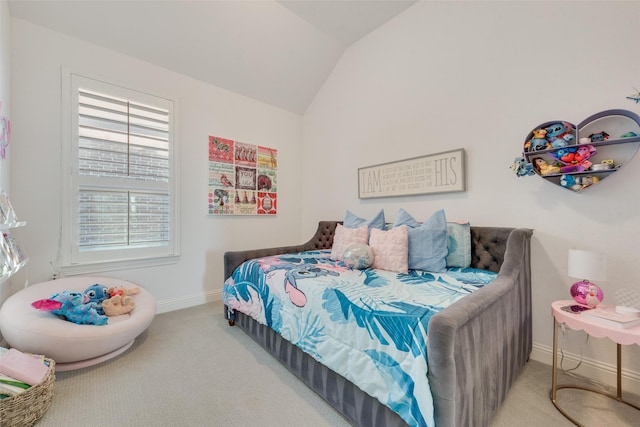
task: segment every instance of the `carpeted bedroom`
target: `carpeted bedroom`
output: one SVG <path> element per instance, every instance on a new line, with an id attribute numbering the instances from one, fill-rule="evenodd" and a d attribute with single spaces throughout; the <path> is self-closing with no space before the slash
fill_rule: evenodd
<path id="1" fill-rule="evenodd" d="M 637 42 L 640 38 L 640 2 L 351 0 L 171 1 L 0 0 L 0 348 L 0 425 L 309 425 L 403 426 L 634 425 L 640 410 L 640 313 L 637 182 L 639 177 L 640 117 Z"/>

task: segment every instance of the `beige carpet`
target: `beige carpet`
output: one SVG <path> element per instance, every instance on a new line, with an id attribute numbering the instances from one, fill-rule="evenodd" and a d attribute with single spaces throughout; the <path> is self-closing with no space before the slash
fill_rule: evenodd
<path id="1" fill-rule="evenodd" d="M 57 374 L 57 388 L 52 406 L 37 425 L 54 427 L 173 426 L 349 426 L 346 421 L 263 350 L 239 329 L 229 327 L 223 317 L 221 303 L 214 303 L 158 315 L 150 327 L 127 352 L 115 359 L 93 367 Z M 554 407 L 549 399 L 551 367 L 531 360 L 525 368 L 493 423 L 492 427 L 545 426 L 573 426 Z M 560 401 L 589 426 L 608 427 L 639 425 L 640 412 L 598 395 L 571 391 L 559 391 Z"/>

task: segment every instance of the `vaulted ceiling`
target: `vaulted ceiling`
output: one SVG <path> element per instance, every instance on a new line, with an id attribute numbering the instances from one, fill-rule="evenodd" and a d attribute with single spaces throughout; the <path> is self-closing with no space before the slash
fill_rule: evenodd
<path id="1" fill-rule="evenodd" d="M 301 115 L 307 108 L 345 50 L 360 39 L 412 5 L 417 0 L 299 0 L 289 1 L 253 0 L 9 0 L 9 9 L 12 16 L 52 29 L 137 58 Z"/>

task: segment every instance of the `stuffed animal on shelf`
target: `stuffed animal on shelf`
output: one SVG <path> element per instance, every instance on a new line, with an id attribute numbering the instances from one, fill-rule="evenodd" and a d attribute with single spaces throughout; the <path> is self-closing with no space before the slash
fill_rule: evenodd
<path id="1" fill-rule="evenodd" d="M 103 315 L 105 314 L 101 304 L 110 297 L 107 286 L 98 284 L 95 284 L 90 286 L 84 290 L 84 294 L 89 298 L 89 302 L 92 302 L 96 304 L 96 308 L 99 314 Z"/>
<path id="2" fill-rule="evenodd" d="M 561 179 L 560 180 L 560 185 L 563 187 L 571 189 L 575 191 L 581 190 L 582 186 L 577 182 L 575 177 L 571 175 L 562 175 Z"/>
<path id="3" fill-rule="evenodd" d="M 601 180 L 596 176 L 590 176 L 592 175 L 585 176 L 563 175 L 560 180 L 560 185 L 575 191 L 579 191 L 585 188 L 595 184 Z"/>
<path id="4" fill-rule="evenodd" d="M 582 172 L 589 169 L 593 164 L 588 159 L 596 154 L 596 149 L 591 145 L 584 145 L 578 147 L 574 146 L 564 147 L 556 150 L 551 153 L 561 164 L 560 169 L 561 173 L 578 172 Z"/>
<path id="5" fill-rule="evenodd" d="M 543 176 L 555 174 L 560 174 L 560 167 L 553 165 L 547 163 L 544 159 L 540 157 L 532 158 L 532 163 L 535 169 Z"/>
<path id="6" fill-rule="evenodd" d="M 576 151 L 575 147 L 564 147 L 551 152 L 551 155 L 561 164 L 560 168 L 562 173 L 572 172 L 576 171 L 575 153 Z"/>
<path id="7" fill-rule="evenodd" d="M 31 304 L 34 308 L 44 311 L 49 311 L 54 314 L 62 316 L 66 320 L 79 324 L 86 325 L 90 324 L 97 325 L 106 325 L 108 320 L 106 316 L 98 314 L 95 303 L 91 303 L 86 295 L 80 292 L 66 290 L 59 293 L 53 294 L 50 298 L 36 301 Z"/>
<path id="8" fill-rule="evenodd" d="M 590 141 L 593 142 L 600 142 L 604 141 L 608 139 L 610 135 L 603 131 L 602 132 L 591 134 L 589 136 Z"/>
<path id="9" fill-rule="evenodd" d="M 532 131 L 532 137 L 525 145 L 525 149 L 528 151 L 537 151 L 546 149 L 550 147 L 549 142 L 546 137 L 547 133 L 546 129 L 539 128 Z"/>
<path id="10" fill-rule="evenodd" d="M 589 170 L 592 166 L 594 164 L 587 159 L 592 157 L 597 153 L 597 149 L 592 145 L 583 145 L 578 147 L 576 151 L 576 160 L 578 161 L 579 171 Z"/>
<path id="11" fill-rule="evenodd" d="M 591 169 L 593 171 L 605 171 L 614 169 L 620 167 L 620 165 L 615 165 L 613 160 L 611 159 L 605 159 L 600 162 L 601 163 L 592 164 Z"/>
<path id="12" fill-rule="evenodd" d="M 575 140 L 575 136 L 571 132 L 573 125 L 567 122 L 559 122 L 548 125 L 546 129 L 547 133 L 546 137 L 549 142 L 553 148 L 558 148 L 567 146 Z"/>
<path id="13" fill-rule="evenodd" d="M 110 298 L 103 301 L 102 308 L 107 316 L 116 316 L 129 313 L 135 308 L 135 302 L 131 296 L 139 293 L 141 291 L 138 287 L 127 289 L 120 287 L 112 287 L 107 290 Z"/>

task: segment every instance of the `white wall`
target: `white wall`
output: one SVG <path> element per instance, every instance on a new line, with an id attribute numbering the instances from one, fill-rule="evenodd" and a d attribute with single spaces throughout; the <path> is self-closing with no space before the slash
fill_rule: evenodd
<path id="1" fill-rule="evenodd" d="M 10 15 L 7 0 L 0 0 L 0 102 L 2 102 L 0 109 L 0 115 L 4 116 L 10 119 L 11 115 L 10 62 L 10 43 L 11 39 L 10 30 Z M 0 187 L 10 193 L 9 167 L 8 154 L 11 150 L 8 146 L 5 159 L 0 159 Z"/>
<path id="2" fill-rule="evenodd" d="M 0 100 L 2 104 L 0 107 L 0 114 L 11 119 L 10 60 L 10 15 L 7 0 L 0 0 Z M 0 187 L 10 195 L 9 158 L 8 154 L 11 152 L 11 147 L 7 147 L 5 160 L 0 158 Z M 0 305 L 10 294 L 11 280 L 4 283 L 0 283 Z"/>
<path id="3" fill-rule="evenodd" d="M 66 176 L 60 169 L 61 159 L 61 67 L 98 76 L 131 88 L 173 98 L 178 101 L 179 135 L 181 259 L 176 265 L 115 271 L 104 275 L 132 280 L 151 291 L 158 301 L 160 312 L 205 302 L 205 298 L 219 298 L 223 280 L 223 252 L 229 250 L 299 243 L 300 239 L 300 161 L 301 117 L 120 54 L 14 18 L 12 22 L 12 101 L 13 127 L 11 176 L 14 206 L 21 220 L 27 221 L 27 226 L 16 230 L 15 235 L 30 258 L 28 277 L 31 284 L 49 279 L 52 270 L 48 262 L 57 260 L 61 217 L 60 197 L 62 181 Z M 273 217 L 207 217 L 208 149 L 208 134 L 274 147 L 278 150 L 278 215 Z"/>
<path id="4" fill-rule="evenodd" d="M 420 220 L 427 218 L 435 209 L 444 208 L 449 219 L 468 219 L 474 225 L 527 227 L 535 230 L 532 244 L 534 357 L 549 362 L 552 343 L 551 301 L 569 298 L 568 287 L 576 280 L 567 277 L 567 251 L 572 247 L 605 252 L 608 256 L 608 283 L 602 283 L 606 302 L 614 303 L 614 290 L 623 287 L 640 288 L 640 202 L 637 196 L 640 177 L 640 156 L 598 186 L 578 194 L 550 184 L 538 177 L 517 178 L 509 168 L 516 156 L 520 155 L 526 135 L 540 123 L 560 119 L 576 123 L 601 110 L 621 108 L 640 113 L 640 106 L 624 98 L 640 85 L 640 58 L 636 53 L 640 35 L 640 2 L 420 2 L 347 50 L 305 115 L 303 162 L 306 187 L 314 189 L 303 194 L 303 225 L 308 235 L 317 219 L 343 217 L 345 208 L 366 217 L 382 207 L 392 222 L 399 207 L 404 207 Z M 468 190 L 462 193 L 359 200 L 357 196 L 357 168 L 463 147 L 467 155 Z M 608 363 L 609 371 L 615 362 L 615 346 L 610 341 L 591 339 L 584 347 L 584 356 Z M 623 359 L 631 377 L 640 378 L 640 351 L 636 345 L 625 349 Z M 565 349 L 579 355 L 584 336 L 570 332 Z"/>

